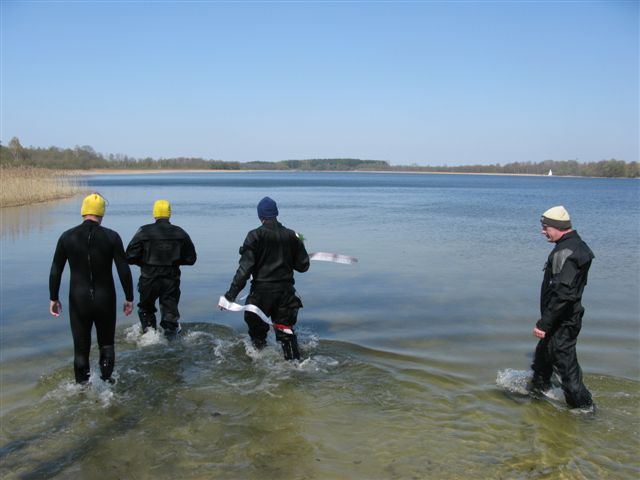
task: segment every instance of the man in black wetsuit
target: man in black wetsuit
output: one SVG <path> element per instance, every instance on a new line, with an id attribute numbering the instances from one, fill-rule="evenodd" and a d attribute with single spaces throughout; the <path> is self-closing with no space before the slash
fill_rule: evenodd
<path id="1" fill-rule="evenodd" d="M 278 211 L 276 202 L 268 197 L 264 197 L 257 206 L 258 216 L 262 223 L 260 227 L 249 232 L 239 252 L 241 256 L 238 269 L 225 296 L 226 300 L 233 301 L 245 286 L 248 279 L 252 276 L 251 289 L 245 304 L 255 305 L 273 320 L 275 330 L 276 340 L 282 344 L 285 360 L 300 359 L 296 334 L 285 333 L 282 329 L 292 329 L 296 322 L 298 311 L 303 305 L 294 288 L 294 270 L 305 273 L 309 268 L 309 258 L 303 242 L 294 231 L 286 228 L 277 221 Z M 260 350 L 265 346 L 269 327 L 255 313 L 245 312 L 244 316 L 253 345 Z"/>
<path id="2" fill-rule="evenodd" d="M 138 310 L 142 331 L 146 332 L 149 328 L 157 329 L 155 301 L 159 300 L 161 315 L 161 325 L 167 338 L 173 338 L 180 332 L 178 304 L 180 297 L 180 265 L 193 265 L 197 258 L 195 248 L 188 234 L 181 227 L 170 224 L 171 206 L 167 200 L 157 200 L 153 207 L 153 215 L 155 223 L 142 226 L 133 237 L 126 250 L 127 262 L 142 267 L 138 287 L 140 298 Z"/>
<path id="3" fill-rule="evenodd" d="M 593 403 L 591 394 L 583 383 L 582 372 L 577 360 L 576 349 L 577 338 L 581 328 L 584 309 L 581 303 L 583 291 L 587 283 L 588 272 L 594 255 L 591 250 L 572 227 L 569 214 L 564 207 L 558 206 L 545 211 L 541 218 L 542 233 L 549 241 L 556 244 L 546 261 L 541 291 L 541 318 L 536 324 L 533 333 L 539 340 L 532 365 L 533 373 L 531 388 L 533 392 L 542 392 L 550 388 L 551 377 L 554 370 L 558 373 L 567 404 L 572 408 L 590 408 Z"/>
<path id="4" fill-rule="evenodd" d="M 127 263 L 121 239 L 117 232 L 101 226 L 105 210 L 105 200 L 99 195 L 94 193 L 84 199 L 81 210 L 84 221 L 79 225 L 63 233 L 58 240 L 51 268 L 49 280 L 50 298 L 50 313 L 58 318 L 62 310 L 59 294 L 62 273 L 68 260 L 70 268 L 69 313 L 74 345 L 74 366 L 76 383 L 88 382 L 90 370 L 89 358 L 92 326 L 95 323 L 100 354 L 101 379 L 110 382 L 115 362 L 114 342 L 116 319 L 116 294 L 111 265 L 115 262 L 118 274 L 126 299 L 123 309 L 125 315 L 129 315 L 133 308 L 133 284 L 130 269 Z"/>

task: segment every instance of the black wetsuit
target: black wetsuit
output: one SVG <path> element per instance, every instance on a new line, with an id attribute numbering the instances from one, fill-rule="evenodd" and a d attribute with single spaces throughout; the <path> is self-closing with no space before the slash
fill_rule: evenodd
<path id="1" fill-rule="evenodd" d="M 250 276 L 252 276 L 251 289 L 245 304 L 257 305 L 266 315 L 271 317 L 273 323 L 292 327 L 296 323 L 298 310 L 303 306 L 294 289 L 294 271 L 304 272 L 309 269 L 309 258 L 303 242 L 297 237 L 294 231 L 286 228 L 276 220 L 265 220 L 263 225 L 249 232 L 241 248 L 239 266 L 228 291 L 224 296 L 230 301 L 234 301 L 236 297 L 245 286 Z M 265 345 L 269 327 L 256 315 L 250 312 L 245 312 L 245 321 L 249 328 L 249 334 L 255 346 L 259 348 Z M 299 358 L 296 335 L 286 335 L 279 328 L 275 328 L 276 339 L 282 344 L 286 359 Z"/>
<path id="2" fill-rule="evenodd" d="M 533 387 L 540 390 L 550 387 L 550 381 L 554 368 L 559 374 L 567 403 L 572 408 L 589 407 L 592 403 L 592 397 L 582 380 L 582 372 L 577 359 L 576 350 L 577 338 L 581 328 L 584 309 L 581 302 L 583 291 L 587 283 L 588 272 L 594 255 L 588 246 L 580 237 L 575 230 L 562 236 L 550 254 L 545 265 L 545 273 L 541 288 L 541 318 L 535 326 L 546 333 L 545 337 L 538 342 L 532 367 L 534 372 Z"/>
<path id="3" fill-rule="evenodd" d="M 80 383 L 89 380 L 89 360 L 92 324 L 95 324 L 100 354 L 100 366 L 103 379 L 109 379 L 114 366 L 114 342 L 116 319 L 116 294 L 111 265 L 115 262 L 120 281 L 127 301 L 133 301 L 133 284 L 130 269 L 125 257 L 122 241 L 117 232 L 104 227 L 91 220 L 85 220 L 83 223 L 63 233 L 58 241 L 51 268 L 49 281 L 50 297 L 51 301 L 59 301 L 59 291 L 63 270 L 68 260 L 70 268 L 69 310 L 70 322 L 74 343 L 74 367 L 76 381 Z"/>
<path id="4" fill-rule="evenodd" d="M 167 335 L 171 336 L 177 332 L 180 315 L 178 308 L 180 296 L 180 265 L 193 265 L 197 258 L 195 248 L 188 234 L 181 228 L 170 223 L 168 219 L 160 218 L 155 223 L 142 226 L 136 233 L 127 247 L 126 253 L 128 263 L 141 266 L 141 275 L 139 280 L 138 289 L 140 294 L 139 315 L 142 329 L 156 328 L 155 303 L 159 299 L 161 314 L 161 325 Z"/>

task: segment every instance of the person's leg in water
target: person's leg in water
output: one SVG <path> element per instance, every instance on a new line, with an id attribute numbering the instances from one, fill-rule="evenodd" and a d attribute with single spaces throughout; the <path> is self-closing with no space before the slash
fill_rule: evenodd
<path id="1" fill-rule="evenodd" d="M 84 384 L 88 382 L 90 374 L 90 367 L 89 358 L 91 343 L 91 334 L 92 322 L 90 318 L 86 319 L 79 315 L 72 306 L 70 309 L 70 323 L 74 346 L 74 372 L 76 384 Z"/>
<path id="2" fill-rule="evenodd" d="M 299 298 L 295 294 L 295 292 L 284 292 L 278 299 L 278 307 L 272 316 L 277 341 L 281 344 L 285 360 L 297 360 L 301 359 L 297 338 L 293 328 L 297 321 L 298 310 L 302 307 L 302 303 Z M 285 333 L 284 328 L 291 330 L 292 333 Z"/>
<path id="3" fill-rule="evenodd" d="M 267 337 L 269 330 L 269 326 L 262 321 L 257 315 L 251 312 L 244 312 L 244 320 L 248 327 L 248 331 L 252 344 L 256 349 L 260 350 L 266 347 L 267 343 Z"/>
<path id="4" fill-rule="evenodd" d="M 531 367 L 533 371 L 533 376 L 528 387 L 531 393 L 539 395 L 551 388 L 551 379 L 553 372 L 553 365 L 549 347 L 551 336 L 548 336 L 538 341 L 534 355 L 534 359 Z"/>
<path id="5" fill-rule="evenodd" d="M 108 345 L 106 346 L 100 346 L 100 361 L 99 359 L 101 374 L 101 379 L 104 381 L 113 382 L 112 375 L 114 369 L 115 363 L 115 352 L 114 345 Z"/>
<path id="6" fill-rule="evenodd" d="M 146 333 L 150 329 L 157 329 L 156 315 L 155 314 L 157 310 L 155 306 L 155 303 L 159 295 L 157 291 L 156 280 L 155 278 L 143 277 L 141 276 L 139 280 L 138 287 L 139 296 L 138 311 L 142 333 Z"/>
<path id="7" fill-rule="evenodd" d="M 553 363 L 560 377 L 562 387 L 567 405 L 572 408 L 579 408 L 583 409 L 592 407 L 593 403 L 591 394 L 583 382 L 583 375 L 577 359 L 576 348 L 577 336 L 572 335 L 569 329 L 560 329 L 553 338 L 551 343 L 553 359 Z"/>
<path id="8" fill-rule="evenodd" d="M 281 345 L 285 360 L 299 360 L 301 358 L 298 345 L 297 338 L 292 325 L 278 324 L 274 324 L 274 327 L 276 339 Z M 286 333 L 282 330 L 285 328 L 289 329 L 294 333 Z"/>
<path id="9" fill-rule="evenodd" d="M 245 311 L 244 316 L 244 320 L 248 327 L 248 332 L 254 347 L 259 350 L 263 349 L 267 344 L 267 338 L 269 330 L 269 326 L 264 322 L 254 313 Z M 247 298 L 245 304 L 255 305 L 267 315 L 269 315 L 269 300 L 268 296 L 252 291 Z"/>
<path id="10" fill-rule="evenodd" d="M 179 287 L 180 285 L 180 279 L 164 277 L 158 280 L 160 281 L 159 299 L 161 318 L 160 326 L 163 328 L 165 336 L 169 339 L 175 339 L 181 330 L 179 322 L 180 315 L 178 308 L 181 292 Z"/>
<path id="11" fill-rule="evenodd" d="M 116 315 L 114 308 L 113 312 L 106 312 L 98 317 L 95 323 L 98 343 L 100 352 L 99 363 L 101 374 L 101 380 L 113 383 L 112 375 L 115 365 L 115 350 L 114 346 L 115 340 Z"/>

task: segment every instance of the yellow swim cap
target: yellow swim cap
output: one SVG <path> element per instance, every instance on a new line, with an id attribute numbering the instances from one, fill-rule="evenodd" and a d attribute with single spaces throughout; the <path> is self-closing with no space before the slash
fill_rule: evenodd
<path id="1" fill-rule="evenodd" d="M 165 200 L 158 200 L 154 202 L 153 211 L 153 217 L 157 219 L 158 218 L 171 218 L 171 207 L 169 201 Z"/>
<path id="2" fill-rule="evenodd" d="M 103 217 L 105 213 L 105 207 L 106 203 L 103 197 L 96 193 L 92 193 L 84 198 L 81 209 L 81 216 L 89 215 L 93 215 Z"/>

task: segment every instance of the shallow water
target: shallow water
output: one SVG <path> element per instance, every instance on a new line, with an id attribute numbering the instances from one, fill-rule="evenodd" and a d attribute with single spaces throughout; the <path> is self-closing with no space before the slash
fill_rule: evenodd
<path id="1" fill-rule="evenodd" d="M 47 316 L 47 276 L 57 236 L 78 222 L 79 199 L 2 212 L 2 430 L 0 438 L 1 478 L 346 478 L 637 478 L 640 420 L 638 261 L 639 206 L 637 181 L 617 180 L 428 175 L 231 173 L 92 177 L 89 182 L 110 201 L 104 224 L 119 231 L 125 243 L 148 218 L 154 198 L 170 198 L 175 222 L 191 234 L 199 253 L 197 265 L 183 268 L 182 339 L 170 343 L 157 334 L 141 335 L 133 318 L 118 316 L 116 382 L 111 386 L 92 376 L 92 384 L 82 389 L 73 384 L 72 351 L 66 316 L 57 319 Z M 586 317 L 577 350 L 587 383 L 599 407 L 595 415 L 569 411 L 560 398 L 538 400 L 517 393 L 526 378 L 535 341 L 530 332 L 535 322 L 542 265 L 551 247 L 539 234 L 539 213 L 558 202 L 568 206 L 577 228 L 596 254 L 585 295 Z M 214 309 L 218 296 L 225 291 L 237 265 L 237 250 L 248 230 L 256 226 L 255 203 L 266 194 L 278 200 L 281 222 L 305 234 L 308 251 L 326 251 L 358 256 L 358 265 L 317 263 L 296 281 L 306 307 L 300 313 L 299 332 L 304 361 L 285 363 L 271 335 L 268 349 L 257 353 L 249 344 L 241 315 Z M 613 226 L 603 229 L 603 217 Z"/>

